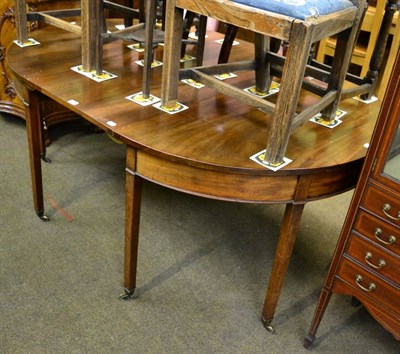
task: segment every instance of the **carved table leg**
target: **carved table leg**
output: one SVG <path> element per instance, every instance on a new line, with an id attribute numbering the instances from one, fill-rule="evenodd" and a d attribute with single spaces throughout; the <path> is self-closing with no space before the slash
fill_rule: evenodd
<path id="1" fill-rule="evenodd" d="M 44 221 L 49 221 L 48 217 L 44 215 L 43 189 L 42 182 L 41 157 L 42 149 L 42 133 L 41 128 L 40 105 L 40 94 L 36 91 L 32 90 L 28 90 L 29 102 L 29 109 L 27 110 L 26 121 L 28 142 L 29 150 L 31 173 L 34 204 L 34 208 L 38 216 Z"/>
<path id="2" fill-rule="evenodd" d="M 136 166 L 136 150 L 128 146 L 127 148 L 126 167 L 126 179 L 125 230 L 125 248 L 124 283 L 124 293 L 120 295 L 120 299 L 129 299 L 134 293 L 136 286 L 137 260 L 138 256 L 138 250 L 139 230 L 142 187 L 142 179 L 135 174 Z"/>

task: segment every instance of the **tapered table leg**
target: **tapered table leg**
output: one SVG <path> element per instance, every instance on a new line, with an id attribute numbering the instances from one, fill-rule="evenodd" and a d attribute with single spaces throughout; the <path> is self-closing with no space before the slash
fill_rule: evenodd
<path id="1" fill-rule="evenodd" d="M 286 205 L 286 207 L 280 231 L 278 243 L 275 253 L 275 256 L 266 294 L 262 315 L 262 321 L 267 330 L 274 334 L 275 330 L 271 325 L 276 309 L 286 273 L 294 245 L 297 233 L 299 229 L 302 214 L 308 193 L 311 180 L 310 176 L 301 176 L 298 181 L 294 195 L 293 202 Z"/>
<path id="2" fill-rule="evenodd" d="M 44 221 L 49 221 L 48 217 L 44 215 L 43 188 L 42 181 L 41 158 L 42 135 L 41 131 L 40 102 L 40 93 L 34 90 L 28 90 L 29 104 L 29 108 L 27 109 L 26 120 L 27 134 L 28 140 L 30 164 L 34 206 L 37 215 Z"/>
<path id="3" fill-rule="evenodd" d="M 303 344 L 305 348 L 309 349 L 314 342 L 316 337 L 316 333 L 321 321 L 326 309 L 331 297 L 332 293 L 330 289 L 326 289 L 324 288 L 321 293 L 316 309 L 314 315 L 307 337 L 304 340 Z"/>
<path id="4" fill-rule="evenodd" d="M 300 225 L 300 221 L 303 209 L 304 209 L 304 204 L 287 204 L 278 242 L 277 248 L 275 252 L 275 256 L 267 291 L 262 314 L 262 321 L 267 330 L 274 334 L 275 330 L 271 325 L 275 312 L 280 294 L 283 285 L 285 274 L 287 270 L 295 241 L 297 232 Z"/>
<path id="5" fill-rule="evenodd" d="M 126 187 L 125 220 L 125 254 L 124 277 L 124 293 L 119 297 L 122 299 L 129 299 L 134 293 L 136 286 L 137 261 L 138 255 L 139 228 L 142 193 L 142 179 L 135 174 L 136 166 L 136 150 L 128 146 L 127 148 L 126 167 Z"/>

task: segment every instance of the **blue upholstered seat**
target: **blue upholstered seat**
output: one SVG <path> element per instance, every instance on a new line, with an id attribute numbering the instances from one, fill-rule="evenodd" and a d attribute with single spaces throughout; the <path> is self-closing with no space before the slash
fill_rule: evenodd
<path id="1" fill-rule="evenodd" d="M 350 0 L 231 0 L 234 2 L 260 9 L 284 15 L 298 19 L 305 20 L 310 17 L 317 17 L 321 15 L 326 15 L 355 6 Z"/>

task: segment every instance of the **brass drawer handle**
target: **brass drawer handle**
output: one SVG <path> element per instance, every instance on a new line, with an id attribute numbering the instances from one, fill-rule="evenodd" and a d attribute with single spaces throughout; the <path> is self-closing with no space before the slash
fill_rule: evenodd
<path id="1" fill-rule="evenodd" d="M 362 276 L 361 275 L 357 275 L 356 278 L 356 283 L 358 286 L 358 287 L 367 292 L 370 292 L 376 289 L 376 285 L 375 284 L 371 282 L 368 286 L 368 288 L 364 287 L 361 283 L 363 280 Z"/>
<path id="2" fill-rule="evenodd" d="M 376 269 L 380 269 L 384 267 L 386 264 L 385 260 L 379 258 L 378 265 L 376 265 L 370 262 L 369 260 L 371 260 L 373 256 L 371 252 L 366 252 L 365 256 L 365 260 L 368 265 Z"/>
<path id="3" fill-rule="evenodd" d="M 382 210 L 383 210 L 384 214 L 389 218 L 393 220 L 398 221 L 400 220 L 400 210 L 398 213 L 397 217 L 395 216 L 390 215 L 389 212 L 390 211 L 392 207 L 389 203 L 385 203 Z"/>
<path id="4" fill-rule="evenodd" d="M 388 241 L 384 240 L 380 237 L 382 234 L 382 230 L 380 228 L 376 228 L 374 234 L 377 240 L 384 244 L 389 245 L 394 244 L 392 243 L 396 242 L 396 237 L 392 235 L 389 236 Z"/>

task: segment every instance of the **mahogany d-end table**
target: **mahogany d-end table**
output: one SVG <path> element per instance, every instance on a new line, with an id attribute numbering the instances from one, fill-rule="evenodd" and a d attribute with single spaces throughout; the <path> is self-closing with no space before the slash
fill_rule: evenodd
<path id="1" fill-rule="evenodd" d="M 340 125 L 332 129 L 308 122 L 291 136 L 286 155 L 294 161 L 275 172 L 252 161 L 249 157 L 265 149 L 269 123 L 265 118 L 265 114 L 207 88 L 197 89 L 186 85 L 178 100 L 190 108 L 172 116 L 151 106 L 142 107 L 124 98 L 141 90 L 142 68 L 134 63 L 142 55 L 128 49 L 125 42 L 117 41 L 104 45 L 103 68 L 118 76 L 114 79 L 99 83 L 72 71 L 72 67 L 80 64 L 80 38 L 74 34 L 51 27 L 35 32 L 35 38 L 41 45 L 24 48 L 13 46 L 8 53 L 9 65 L 19 83 L 20 94 L 28 105 L 27 124 L 35 212 L 44 219 L 44 210 L 40 153 L 40 128 L 39 105 L 42 94 L 58 102 L 126 144 L 126 196 L 124 297 L 129 299 L 136 287 L 136 278 L 141 197 L 141 183 L 143 179 L 180 191 L 209 198 L 250 203 L 280 203 L 286 205 L 262 314 L 263 323 L 270 332 L 275 331 L 271 325 L 294 244 L 304 206 L 307 202 L 331 196 L 348 190 L 354 186 L 358 177 L 366 151 L 365 145 L 369 140 L 379 108 L 380 102 L 367 104 L 351 99 L 342 102 L 339 107 L 347 112 Z M 209 33 L 204 59 L 206 63 L 217 59 L 220 45 L 214 42 L 218 34 Z M 252 56 L 252 45 L 241 42 L 240 46 L 234 47 L 231 54 L 233 59 L 242 60 Z M 161 67 L 153 68 L 151 94 L 160 97 Z M 246 72 L 233 80 L 242 88 L 251 86 L 253 80 Z M 300 103 L 306 105 L 313 101 L 313 96 L 303 96 Z M 162 60 L 162 50 L 156 52 L 156 59 Z"/>

